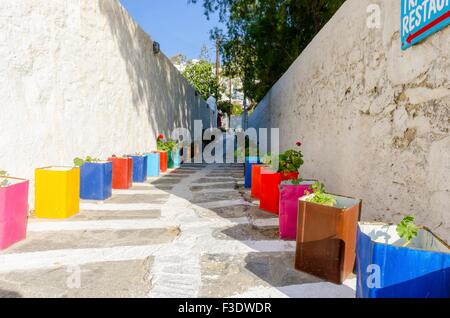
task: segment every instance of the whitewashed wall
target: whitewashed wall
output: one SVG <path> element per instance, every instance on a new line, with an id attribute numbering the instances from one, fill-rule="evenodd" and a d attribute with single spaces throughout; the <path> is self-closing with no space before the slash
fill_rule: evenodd
<path id="1" fill-rule="evenodd" d="M 113 154 L 148 151 L 154 149 L 156 135 L 160 132 L 168 133 L 174 127 L 192 127 L 193 119 L 201 119 L 209 126 L 209 112 L 205 102 L 196 96 L 193 89 L 163 54 L 153 55 L 152 40 L 138 26 L 116 0 L 57 0 L 47 1 L 25 0 L 0 0 L 0 169 L 7 169 L 11 175 L 28 178 L 33 178 L 34 168 L 49 165 L 71 165 L 73 157 L 91 155 L 103 158 Z"/>
<path id="2" fill-rule="evenodd" d="M 400 0 L 348 0 L 272 89 L 250 118 L 250 125 L 254 127 L 280 127 L 281 149 L 293 148 L 296 139 L 302 139 L 306 163 L 302 171 L 303 175 L 316 177 L 326 183 L 329 191 L 358 197 L 364 199 L 363 220 L 399 221 L 406 213 L 416 215 L 420 223 L 428 226 L 450 242 L 450 27 L 434 35 L 421 44 L 401 52 L 399 35 L 400 21 Z M 368 4 L 378 4 L 381 9 L 381 28 L 369 29 L 366 24 Z"/>

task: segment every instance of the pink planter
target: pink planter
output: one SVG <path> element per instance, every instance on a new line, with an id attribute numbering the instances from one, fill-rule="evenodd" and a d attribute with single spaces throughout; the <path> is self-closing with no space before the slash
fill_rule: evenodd
<path id="1" fill-rule="evenodd" d="M 295 186 L 291 181 L 286 181 L 281 183 L 280 187 L 279 212 L 279 226 L 280 238 L 284 239 L 288 239 L 295 240 L 297 233 L 297 225 L 298 207 L 299 199 L 305 195 L 307 191 L 311 193 L 313 192 L 311 186 L 317 181 L 313 180 L 306 180 Z"/>
<path id="2" fill-rule="evenodd" d="M 26 237 L 26 233 L 28 209 L 28 197 L 29 181 L 25 180 L 7 177 L 6 179 L 10 182 L 10 185 L 4 187 L 0 187 L 0 250 L 8 248 L 15 243 L 25 239 Z"/>

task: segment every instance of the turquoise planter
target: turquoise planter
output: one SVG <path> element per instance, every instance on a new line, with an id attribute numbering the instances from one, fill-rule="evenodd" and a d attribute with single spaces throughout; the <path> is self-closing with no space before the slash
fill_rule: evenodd
<path id="1" fill-rule="evenodd" d="M 172 150 L 171 155 L 173 166 L 173 168 L 180 168 L 181 166 L 181 159 L 180 152 L 178 149 L 177 151 L 173 151 Z"/>
<path id="2" fill-rule="evenodd" d="M 148 153 L 147 155 L 146 153 L 147 159 L 147 176 L 150 177 L 156 177 L 160 176 L 160 153 Z"/>

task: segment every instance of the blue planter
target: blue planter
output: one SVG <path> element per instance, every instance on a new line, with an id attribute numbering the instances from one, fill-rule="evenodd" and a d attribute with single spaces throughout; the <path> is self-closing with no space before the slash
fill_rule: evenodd
<path id="1" fill-rule="evenodd" d="M 87 163 L 80 167 L 80 198 L 84 200 L 106 200 L 112 196 L 112 162 L 96 163 Z"/>
<path id="2" fill-rule="evenodd" d="M 128 156 L 133 159 L 133 182 L 138 183 L 143 183 L 146 181 L 147 177 L 147 156 Z"/>
<path id="3" fill-rule="evenodd" d="M 404 241 L 399 238 L 396 232 L 396 225 L 360 223 L 358 227 L 357 240 L 357 298 L 450 298 L 450 251 L 448 246 L 427 229 L 420 230 L 418 235 L 407 248 L 401 246 Z"/>
<path id="4" fill-rule="evenodd" d="M 172 151 L 171 154 L 174 168 L 180 168 L 181 166 L 181 160 L 180 151 L 178 150 L 176 151 Z"/>
<path id="5" fill-rule="evenodd" d="M 252 182 L 252 166 L 260 163 L 260 161 L 258 157 L 246 157 L 245 164 L 245 188 L 251 188 Z"/>
<path id="6" fill-rule="evenodd" d="M 147 155 L 146 153 L 147 159 L 147 176 L 150 177 L 156 177 L 160 176 L 160 153 L 148 153 Z"/>

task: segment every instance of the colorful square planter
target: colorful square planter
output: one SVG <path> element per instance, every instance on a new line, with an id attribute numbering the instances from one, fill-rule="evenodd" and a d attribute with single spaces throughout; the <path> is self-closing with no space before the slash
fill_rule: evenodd
<path id="1" fill-rule="evenodd" d="M 337 202 L 335 207 L 321 205 L 305 201 L 306 197 L 300 198 L 299 203 L 298 225 L 297 230 L 297 242 L 295 266 L 298 270 L 314 275 L 328 281 L 338 284 L 342 284 L 354 270 L 356 251 L 356 244 L 357 224 L 360 218 L 361 204 L 361 200 L 342 196 L 333 195 Z"/>
<path id="2" fill-rule="evenodd" d="M 112 157 L 107 160 L 112 161 L 112 189 L 128 189 L 132 187 L 133 173 L 133 159 L 128 157 Z"/>
<path id="3" fill-rule="evenodd" d="M 259 164 L 259 158 L 257 157 L 246 157 L 245 164 L 245 170 L 244 168 L 245 176 L 245 188 L 246 188 L 250 189 L 252 186 L 252 167 L 257 164 Z"/>
<path id="4" fill-rule="evenodd" d="M 180 168 L 181 166 L 181 159 L 180 150 L 176 150 L 171 152 L 170 153 L 171 164 L 169 164 L 169 168 Z"/>
<path id="5" fill-rule="evenodd" d="M 6 249 L 16 243 L 25 239 L 26 237 L 27 220 L 28 212 L 28 202 L 29 180 L 26 180 L 8 177 L 1 177 L 0 180 L 7 179 L 9 183 L 8 185 L 0 188 L 0 250 Z"/>
<path id="6" fill-rule="evenodd" d="M 133 162 L 133 182 L 139 183 L 143 183 L 146 181 L 147 177 L 147 167 L 148 163 L 147 161 L 148 159 L 146 155 L 142 156 L 131 155 L 128 157 L 132 158 Z"/>
<path id="7" fill-rule="evenodd" d="M 267 166 L 263 165 L 258 165 L 254 164 L 253 166 L 252 164 L 252 169 L 251 180 L 252 178 L 251 187 L 251 196 L 255 198 L 260 198 L 261 186 L 261 173 L 263 168 L 267 168 Z"/>
<path id="8" fill-rule="evenodd" d="M 87 162 L 83 164 L 80 168 L 80 198 L 84 200 L 98 200 L 102 201 L 107 199 L 112 196 L 112 162 Z"/>
<path id="9" fill-rule="evenodd" d="M 361 223 L 358 225 L 357 242 L 357 298 L 450 298 L 450 247 L 428 229 L 420 229 L 418 235 L 407 247 L 402 246 L 406 242 L 398 236 L 395 225 L 376 223 Z"/>
<path id="10" fill-rule="evenodd" d="M 80 188 L 80 169 L 77 167 L 54 167 L 35 169 L 35 211 L 34 215 L 39 218 L 60 219 L 71 217 L 79 212 Z"/>
<path id="11" fill-rule="evenodd" d="M 160 176 L 160 153 L 158 152 L 154 152 L 146 154 L 147 158 L 147 176 L 150 177 L 156 177 Z"/>
<path id="12" fill-rule="evenodd" d="M 167 172 L 168 168 L 168 152 L 162 151 L 160 151 L 160 172 L 164 173 Z"/>
<path id="13" fill-rule="evenodd" d="M 279 213 L 279 226 L 280 238 L 284 239 L 295 240 L 297 235 L 297 222 L 299 199 L 307 194 L 307 192 L 312 193 L 312 186 L 317 180 L 306 180 L 294 185 L 291 181 L 283 181 L 280 186 Z"/>
<path id="14" fill-rule="evenodd" d="M 282 181 L 294 179 L 298 179 L 299 174 L 298 172 L 288 173 L 284 173 L 274 172 L 268 168 L 261 171 L 261 181 L 260 204 L 260 209 L 276 214 L 280 213 L 279 212 L 279 186 Z"/>

